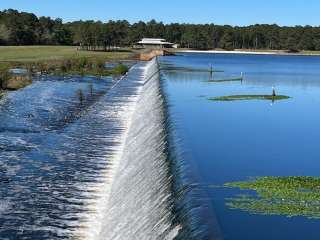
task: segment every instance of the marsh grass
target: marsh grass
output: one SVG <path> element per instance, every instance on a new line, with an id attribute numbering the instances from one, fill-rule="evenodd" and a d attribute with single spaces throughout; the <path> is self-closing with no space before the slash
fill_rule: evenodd
<path id="1" fill-rule="evenodd" d="M 134 54 L 130 51 L 116 51 L 112 52 L 94 51 L 84 51 L 78 50 L 76 46 L 0 46 L 0 62 L 17 62 L 24 63 L 28 62 L 47 61 L 55 61 L 68 59 L 91 58 L 102 58 L 111 61 L 122 60 L 127 59 Z"/>
<path id="2" fill-rule="evenodd" d="M 117 65 L 112 71 L 114 75 L 115 74 L 123 75 L 127 73 L 129 69 L 126 65 L 121 64 Z"/>
<path id="3" fill-rule="evenodd" d="M 106 52 L 92 51 L 80 51 L 74 46 L 0 46 L 0 75 L 1 87 L 5 85 L 11 78 L 11 76 L 8 70 L 14 68 L 22 68 L 27 69 L 30 74 L 40 73 L 41 74 L 64 75 L 82 75 L 105 76 L 115 74 L 123 74 L 128 70 L 105 70 L 105 63 L 107 62 L 124 60 L 130 58 L 134 53 L 129 50 L 123 51 Z"/>
<path id="4" fill-rule="evenodd" d="M 114 69 L 109 70 L 105 69 L 106 59 L 102 58 L 91 58 L 84 57 L 80 58 L 72 59 L 74 58 L 60 60 L 48 61 L 43 61 L 20 63 L 11 63 L 7 64 L 12 68 L 16 68 L 16 67 L 28 69 L 31 74 L 35 74 L 38 73 L 42 75 L 48 75 L 46 74 L 57 75 L 81 75 L 104 76 L 108 76 L 114 74 L 118 74 L 122 75 L 126 73 L 129 69 L 125 66 L 121 64 L 117 65 Z"/>
<path id="5" fill-rule="evenodd" d="M 12 76 L 13 75 L 9 72 L 10 66 L 6 64 L 4 65 L 0 65 L 0 89 L 4 89 L 8 83 L 9 79 L 10 80 Z"/>
<path id="6" fill-rule="evenodd" d="M 103 76 L 116 75 L 124 75 L 129 69 L 128 67 L 122 64 L 117 65 L 112 69 L 106 69 L 105 67 L 106 63 L 109 59 L 103 56 L 98 56 L 96 57 L 65 58 L 60 59 L 50 60 L 28 61 L 8 62 L 4 62 L 0 63 L 0 89 L 9 89 L 13 90 L 21 88 L 26 86 L 31 83 L 32 75 L 36 74 L 45 75 L 54 75 L 58 76 L 73 75 L 82 75 L 80 76 L 89 75 L 99 77 Z M 14 68 L 18 68 L 27 69 L 28 74 L 18 77 L 11 74 L 9 70 Z"/>
<path id="7" fill-rule="evenodd" d="M 214 79 L 203 81 L 209 83 L 213 83 L 228 82 L 243 81 L 243 77 L 238 77 L 238 78 L 222 79 L 218 79 L 214 80 Z"/>

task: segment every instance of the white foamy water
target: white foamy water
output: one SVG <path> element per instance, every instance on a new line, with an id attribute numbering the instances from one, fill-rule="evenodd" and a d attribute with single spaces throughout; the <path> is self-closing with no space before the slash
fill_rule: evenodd
<path id="1" fill-rule="evenodd" d="M 124 105 L 114 106 L 113 111 L 107 110 L 107 117 L 117 117 L 121 123 L 120 125 L 123 130 L 114 141 L 118 142 L 114 147 L 109 169 L 105 171 L 104 177 L 99 183 L 88 187 L 87 189 L 95 189 L 95 199 L 89 204 L 92 214 L 85 213 L 86 219 L 81 230 L 75 234 L 83 239 L 105 240 L 112 239 L 120 240 L 125 239 L 135 240 L 152 239 L 174 239 L 181 227 L 172 225 L 173 216 L 172 183 L 166 151 L 166 136 L 163 98 L 160 91 L 158 67 L 155 60 L 149 63 L 140 63 L 131 70 L 127 77 L 120 82 L 114 89 L 125 85 L 130 81 L 135 81 L 136 95 L 130 95 L 130 101 L 125 101 Z"/>
<path id="2" fill-rule="evenodd" d="M 168 154 L 165 106 L 160 90 L 158 66 L 155 60 L 149 63 L 137 63 L 122 80 L 73 77 L 63 79 L 52 77 L 35 79 L 33 84 L 19 91 L 8 93 L 0 102 L 0 187 L 0 239 L 83 239 L 87 240 L 112 239 L 173 239 L 187 228 L 177 223 L 174 186 Z M 81 88 L 86 100 L 80 103 L 76 93 Z M 93 93 L 88 87 L 93 86 Z"/>

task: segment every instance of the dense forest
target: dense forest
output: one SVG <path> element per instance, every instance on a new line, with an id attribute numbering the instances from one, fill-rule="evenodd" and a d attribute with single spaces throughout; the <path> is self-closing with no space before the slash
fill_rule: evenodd
<path id="1" fill-rule="evenodd" d="M 62 19 L 52 19 L 49 17 L 39 17 L 30 13 L 20 12 L 11 9 L 0 12 L 0 45 L 76 45 L 88 50 L 108 50 L 115 46 L 119 47 L 130 46 L 144 37 L 159 37 L 164 38 L 171 42 L 177 43 L 184 48 L 206 49 L 221 48 L 229 50 L 236 49 L 278 49 L 294 51 L 303 50 L 320 50 L 320 27 L 303 26 L 287 27 L 281 27 L 277 25 L 255 25 L 243 27 L 234 27 L 226 25 L 223 26 L 211 24 L 180 24 L 176 23 L 166 24 L 153 20 L 149 22 L 140 22 L 132 24 L 125 20 L 119 21 L 110 21 L 105 23 L 98 21 L 79 21 L 67 23 L 63 23 Z"/>

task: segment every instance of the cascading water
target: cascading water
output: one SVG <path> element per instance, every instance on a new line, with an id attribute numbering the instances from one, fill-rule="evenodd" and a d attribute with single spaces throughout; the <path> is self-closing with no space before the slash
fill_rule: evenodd
<path id="1" fill-rule="evenodd" d="M 0 102 L 0 130 L 0 148 L 1 152 L 0 167 L 0 239 L 63 239 L 70 238 L 77 227 L 81 225 L 80 214 L 86 210 L 85 200 L 90 197 L 83 195 L 83 190 L 86 186 L 98 181 L 102 171 L 108 167 L 105 158 L 101 156 L 108 153 L 108 139 L 104 136 L 111 136 L 112 132 L 108 128 L 111 123 L 104 125 L 103 98 L 116 82 L 109 78 L 104 79 L 86 78 L 59 79 L 52 78 L 36 80 L 31 86 L 16 92 L 9 93 Z M 85 100 L 80 104 L 75 94 L 80 88 L 84 92 Z M 88 83 L 93 86 L 94 91 L 92 95 L 88 90 Z"/>
<path id="2" fill-rule="evenodd" d="M 141 89 L 139 98 L 136 104 L 124 145 L 123 152 L 115 169 L 109 199 L 108 197 L 104 213 L 103 224 L 97 239 L 174 239 L 180 229 L 180 225 L 173 225 L 173 196 L 171 190 L 172 180 L 167 159 L 166 148 L 166 139 L 165 118 L 163 109 L 164 105 L 163 99 L 160 93 L 159 78 L 158 68 L 154 60 L 146 66 L 144 74 L 144 83 Z"/>
<path id="3" fill-rule="evenodd" d="M 121 151 L 127 126 L 133 110 L 132 106 L 136 101 L 138 89 L 142 86 L 142 64 L 132 68 L 130 80 L 114 81 L 109 78 L 104 79 L 86 78 L 57 79 L 53 78 L 36 80 L 31 86 L 16 92 L 10 93 L 1 100 L 0 105 L 1 114 L 0 119 L 0 146 L 1 154 L 0 169 L 1 173 L 0 180 L 0 239 L 69 239 L 74 237 L 93 236 L 97 225 L 90 225 L 95 217 L 98 221 L 99 209 L 99 201 L 107 190 L 110 172 L 116 161 L 112 161 Z M 83 93 L 83 100 L 80 104 L 76 94 L 80 88 Z"/>
<path id="4" fill-rule="evenodd" d="M 154 60 L 148 63 L 137 63 L 122 80 L 73 78 L 64 80 L 51 78 L 38 80 L 31 86 L 7 96 L 0 101 L 0 147 L 1 155 L 0 168 L 1 172 L 0 183 L 0 239 L 64 239 L 107 240 L 116 239 L 120 240 L 131 239 L 199 239 L 199 226 L 187 226 L 197 224 L 190 216 L 195 207 L 183 199 L 185 187 L 177 180 L 178 170 L 170 149 L 166 105 L 161 89 L 158 63 Z M 80 103 L 75 94 L 81 88 L 85 98 Z"/>

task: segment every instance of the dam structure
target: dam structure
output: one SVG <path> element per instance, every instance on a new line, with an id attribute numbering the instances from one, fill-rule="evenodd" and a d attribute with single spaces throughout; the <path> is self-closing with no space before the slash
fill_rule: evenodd
<path id="1" fill-rule="evenodd" d="M 110 180 L 100 185 L 95 185 L 94 190 L 99 192 L 94 204 L 95 208 L 91 215 L 87 215 L 86 227 L 79 236 L 85 239 L 99 240 L 108 239 L 176 239 L 182 227 L 179 223 L 172 221 L 175 219 L 174 206 L 173 183 L 167 151 L 167 138 L 163 96 L 160 91 L 159 69 L 155 59 L 149 62 L 141 62 L 134 66 L 128 74 L 112 91 L 123 93 L 123 89 L 129 88 L 134 93 L 130 93 L 130 99 L 118 114 L 122 115 L 122 130 L 118 139 L 119 143 L 115 146 L 110 168 L 104 175 Z"/>
<path id="2" fill-rule="evenodd" d="M 39 240 L 46 239 L 123 240 L 204 239 L 196 214 L 199 204 L 191 204 L 185 193 L 189 191 L 188 185 L 180 181 L 179 160 L 176 156 L 170 133 L 170 123 L 167 112 L 168 108 L 163 92 L 158 62 L 156 58 L 148 62 L 137 62 L 121 80 L 116 80 L 109 77 L 103 78 L 72 76 L 62 79 L 58 77 L 40 77 L 27 87 L 15 92 L 10 92 L 0 99 L 0 147 L 1 154 L 0 171 L 0 239 L 30 239 Z M 82 91 L 82 98 L 80 102 L 77 94 Z"/>

